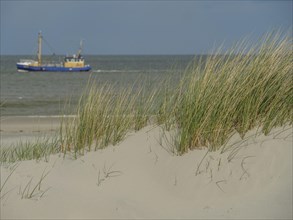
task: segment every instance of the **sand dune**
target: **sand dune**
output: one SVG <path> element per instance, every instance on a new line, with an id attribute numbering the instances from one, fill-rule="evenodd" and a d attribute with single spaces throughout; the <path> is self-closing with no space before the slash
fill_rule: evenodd
<path id="1" fill-rule="evenodd" d="M 209 152 L 205 149 L 191 151 L 181 156 L 173 155 L 160 145 L 161 133 L 159 127 L 147 127 L 136 133 L 130 133 L 124 141 L 118 145 L 94 152 L 89 152 L 75 160 L 69 155 L 53 155 L 48 162 L 25 161 L 10 165 L 1 165 L 1 187 L 14 167 L 14 172 L 3 187 L 2 194 L 6 194 L 1 200 L 1 219 L 93 219 L 104 218 L 117 219 L 148 218 L 181 219 L 187 218 L 196 219 L 245 219 L 249 218 L 274 219 L 292 219 L 292 129 L 287 127 L 282 133 L 280 128 L 276 129 L 268 136 L 261 135 L 251 137 L 242 141 L 237 135 L 233 136 L 228 145 L 237 143 L 224 153 L 216 152 Z M 43 174 L 48 174 L 37 188 L 31 193 Z"/>

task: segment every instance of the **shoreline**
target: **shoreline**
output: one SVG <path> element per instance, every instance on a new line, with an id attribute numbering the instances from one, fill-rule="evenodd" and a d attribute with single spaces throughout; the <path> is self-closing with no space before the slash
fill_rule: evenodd
<path id="1" fill-rule="evenodd" d="M 59 116 L 2 116 L 0 119 L 0 129 L 1 143 L 1 147 L 8 147 L 21 141 L 25 142 L 28 141 L 34 141 L 38 138 L 47 137 L 51 137 L 55 135 L 58 131 L 60 127 L 61 118 L 64 117 L 61 115 Z M 75 117 L 73 116 L 67 116 L 70 117 Z"/>

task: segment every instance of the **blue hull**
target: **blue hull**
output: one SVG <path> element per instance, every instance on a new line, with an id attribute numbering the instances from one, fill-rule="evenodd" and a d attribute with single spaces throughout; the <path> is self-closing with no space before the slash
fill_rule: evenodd
<path id="1" fill-rule="evenodd" d="M 71 68 L 54 66 L 33 66 L 17 64 L 17 66 L 16 64 L 18 70 L 27 71 L 32 71 L 45 72 L 43 71 L 50 72 L 75 72 L 90 71 L 91 69 L 91 67 L 90 66 L 80 67 Z"/>

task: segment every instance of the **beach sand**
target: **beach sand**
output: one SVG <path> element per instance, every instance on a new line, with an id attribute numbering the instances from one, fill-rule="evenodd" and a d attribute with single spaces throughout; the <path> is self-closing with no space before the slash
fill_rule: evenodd
<path id="1" fill-rule="evenodd" d="M 60 127 L 61 116 L 5 116 L 0 118 L 0 123 L 1 147 L 7 147 L 18 142 L 33 141 L 38 138 L 47 137 L 51 137 L 57 133 Z"/>
<path id="2" fill-rule="evenodd" d="M 24 161 L 14 164 L 1 164 L 1 187 L 7 178 L 1 193 L 1 219 L 123 219 L 141 218 L 146 219 L 186 219 L 292 219 L 292 127 L 287 127 L 283 130 L 279 128 L 274 129 L 270 135 L 266 136 L 262 135 L 254 136 L 255 130 L 246 135 L 252 137 L 242 140 L 237 134 L 232 137 L 228 145 L 235 144 L 222 155 L 220 151 L 207 153 L 207 149 L 193 150 L 181 156 L 174 155 L 166 149 L 160 128 L 148 126 L 140 131 L 129 133 L 125 140 L 115 146 L 111 146 L 95 152 L 89 152 L 75 160 L 69 155 L 52 155 L 48 162 L 42 161 Z M 29 118 L 21 117 L 1 121 L 1 143 L 12 143 L 22 137 L 31 138 L 35 135 L 50 134 L 58 129 L 58 118 Z M 38 185 L 42 175 L 48 174 Z M 14 168 L 15 172 L 7 179 Z"/>

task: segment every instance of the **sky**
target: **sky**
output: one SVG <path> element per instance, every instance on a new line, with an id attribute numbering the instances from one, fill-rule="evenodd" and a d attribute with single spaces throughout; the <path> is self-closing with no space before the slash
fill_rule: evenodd
<path id="1" fill-rule="evenodd" d="M 133 1 L 80 0 L 52 1 L 0 0 L 1 6 L 1 40 L 0 55 L 33 54 L 37 52 L 37 35 L 40 30 L 47 44 L 43 44 L 43 54 L 72 54 L 78 50 L 80 40 L 83 39 L 84 46 L 83 54 L 111 55 L 186 54 L 205 54 L 222 45 L 227 49 L 237 42 L 248 36 L 251 42 L 255 42 L 263 35 L 269 31 L 279 29 L 287 31 L 292 29 L 292 0 L 266 1 L 202 1 L 198 0 L 168 1 L 139 0 Z"/>

